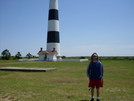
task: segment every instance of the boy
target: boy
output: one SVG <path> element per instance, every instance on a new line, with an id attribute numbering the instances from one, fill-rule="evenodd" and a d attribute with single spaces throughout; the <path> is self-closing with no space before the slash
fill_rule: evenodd
<path id="1" fill-rule="evenodd" d="M 100 87 L 103 87 L 103 81 L 102 76 L 103 78 L 103 74 L 104 70 L 103 72 L 103 66 L 101 62 L 99 60 L 98 62 L 98 57 L 97 53 L 93 53 L 91 57 L 91 61 L 88 66 L 87 71 L 87 75 L 89 79 L 89 83 L 88 87 L 91 87 L 91 95 L 92 97 L 90 101 L 94 101 L 94 89 L 96 86 L 97 94 L 97 100 L 95 101 L 100 101 L 100 96 L 99 98 L 100 92 Z"/>

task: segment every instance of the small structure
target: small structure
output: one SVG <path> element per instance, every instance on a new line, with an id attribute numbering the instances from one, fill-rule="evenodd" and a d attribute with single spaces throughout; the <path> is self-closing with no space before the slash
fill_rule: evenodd
<path id="1" fill-rule="evenodd" d="M 41 49 L 38 53 L 39 57 L 39 61 L 57 61 L 57 52 L 54 47 L 52 51 L 43 51 L 41 47 Z"/>

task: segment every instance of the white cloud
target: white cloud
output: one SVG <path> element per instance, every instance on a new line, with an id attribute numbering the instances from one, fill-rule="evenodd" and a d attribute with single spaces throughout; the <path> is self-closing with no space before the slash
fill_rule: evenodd
<path id="1" fill-rule="evenodd" d="M 67 56 L 89 56 L 93 53 L 95 52 L 99 54 L 97 55 L 104 56 L 134 56 L 134 45 L 90 45 L 86 46 L 81 46 L 67 47 L 61 48 L 61 54 Z"/>

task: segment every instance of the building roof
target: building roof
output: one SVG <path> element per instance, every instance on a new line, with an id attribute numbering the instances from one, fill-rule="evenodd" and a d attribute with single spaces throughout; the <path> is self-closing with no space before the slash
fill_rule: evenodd
<path id="1" fill-rule="evenodd" d="M 36 54 L 40 55 L 47 54 L 52 55 L 58 52 L 56 51 L 40 51 Z"/>

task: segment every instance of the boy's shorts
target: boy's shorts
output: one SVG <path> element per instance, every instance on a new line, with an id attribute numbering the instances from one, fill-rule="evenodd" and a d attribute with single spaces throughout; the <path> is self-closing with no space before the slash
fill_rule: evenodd
<path id="1" fill-rule="evenodd" d="M 101 78 L 96 80 L 89 78 L 89 83 L 88 87 L 96 88 L 95 87 L 97 88 L 102 87 L 103 87 L 103 79 Z"/>

